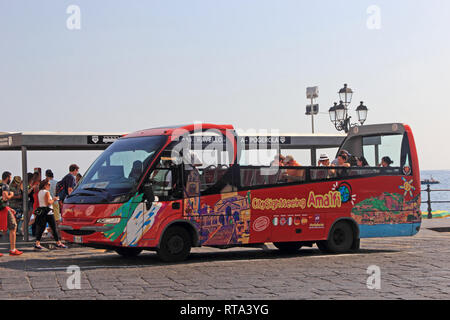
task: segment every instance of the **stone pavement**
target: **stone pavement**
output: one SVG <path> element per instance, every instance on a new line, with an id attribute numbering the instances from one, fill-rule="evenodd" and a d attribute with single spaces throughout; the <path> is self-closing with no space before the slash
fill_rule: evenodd
<path id="1" fill-rule="evenodd" d="M 7 243 L 0 243 L 0 252 L 5 254 L 0 260 L 0 299 L 216 299 L 449 299 L 450 290 L 450 218 L 423 222 L 421 231 L 414 237 L 396 238 L 362 239 L 359 253 L 338 255 L 323 254 L 316 248 L 302 248 L 297 254 L 282 254 L 270 244 L 267 249 L 245 249 L 239 248 L 224 250 L 209 248 L 195 248 L 187 261 L 174 264 L 165 264 L 159 261 L 154 252 L 144 252 L 136 258 L 125 259 L 113 252 L 80 247 L 72 247 L 66 250 L 56 249 L 49 243 L 44 244 L 51 249 L 45 252 L 33 252 L 31 244 L 18 243 L 18 248 L 26 253 L 19 257 L 7 256 Z M 367 270 L 370 265 L 378 266 L 380 271 L 380 289 L 369 289 L 367 285 L 369 274 Z M 76 283 L 66 269 L 72 265 L 80 267 L 80 289 L 76 289 Z M 437 232 L 429 228 L 444 228 Z"/>

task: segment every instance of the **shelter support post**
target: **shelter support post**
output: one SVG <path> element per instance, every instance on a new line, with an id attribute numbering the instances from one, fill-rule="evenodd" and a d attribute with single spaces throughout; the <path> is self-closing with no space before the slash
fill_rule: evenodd
<path id="1" fill-rule="evenodd" d="M 22 170 L 23 192 L 23 216 L 24 222 L 23 220 L 24 228 L 24 239 L 26 242 L 29 241 L 28 226 L 29 219 L 28 200 L 28 187 L 29 181 L 28 183 L 27 156 L 27 150 L 26 146 L 21 146 L 22 158 Z"/>

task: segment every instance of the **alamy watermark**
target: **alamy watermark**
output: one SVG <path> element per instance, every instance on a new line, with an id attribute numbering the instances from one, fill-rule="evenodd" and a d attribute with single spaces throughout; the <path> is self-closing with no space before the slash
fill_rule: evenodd
<path id="1" fill-rule="evenodd" d="M 66 10 L 66 13 L 70 15 L 67 19 L 66 21 L 66 25 L 67 29 L 72 30 L 80 30 L 81 28 L 81 10 L 79 6 L 77 5 L 69 5 Z"/>
<path id="2" fill-rule="evenodd" d="M 249 152 L 247 161 L 253 165 L 263 165 L 270 157 L 274 157 L 271 166 L 260 172 L 264 175 L 270 175 L 275 174 L 278 170 L 279 162 L 277 161 L 281 143 L 285 142 L 279 131 L 275 129 L 269 130 L 257 130 L 253 129 L 245 130 L 226 128 L 211 129 L 210 127 L 198 122 L 191 128 L 183 128 L 175 129 L 172 133 L 171 141 L 179 141 L 171 150 L 171 160 L 177 165 L 183 162 L 186 165 L 200 165 L 205 167 L 218 165 L 218 160 L 209 154 L 228 154 L 228 164 L 232 164 L 235 159 L 239 163 L 242 151 L 255 151 Z"/>
<path id="3" fill-rule="evenodd" d="M 372 5 L 367 8 L 366 12 L 368 15 L 366 22 L 366 25 L 369 30 L 380 30 L 381 28 L 381 8 L 376 5 Z"/>
<path id="4" fill-rule="evenodd" d="M 67 266 L 66 273 L 70 274 L 66 281 L 66 285 L 69 290 L 77 289 L 81 289 L 81 271 L 79 266 L 75 265 L 72 265 L 68 267 Z"/>
<path id="5" fill-rule="evenodd" d="M 373 290 L 377 290 L 381 289 L 381 270 L 379 266 L 375 265 L 371 265 L 367 268 L 366 273 L 370 275 L 367 279 L 366 284 L 368 289 Z"/>

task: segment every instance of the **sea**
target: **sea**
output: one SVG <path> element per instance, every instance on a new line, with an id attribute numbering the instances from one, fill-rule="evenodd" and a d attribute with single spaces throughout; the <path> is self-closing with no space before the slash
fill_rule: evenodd
<path id="1" fill-rule="evenodd" d="M 450 170 L 426 170 L 421 172 L 421 180 L 430 179 L 431 177 L 441 182 L 438 184 L 431 184 L 429 189 L 434 190 L 445 189 L 450 190 Z M 450 201 L 450 191 L 438 191 L 434 192 L 430 192 L 431 201 Z M 422 200 L 421 211 L 428 211 L 427 199 L 428 201 L 428 193 L 425 191 L 428 185 L 421 185 L 422 194 L 421 202 Z M 450 203 L 432 203 L 431 205 L 432 211 L 446 211 L 450 212 Z"/>

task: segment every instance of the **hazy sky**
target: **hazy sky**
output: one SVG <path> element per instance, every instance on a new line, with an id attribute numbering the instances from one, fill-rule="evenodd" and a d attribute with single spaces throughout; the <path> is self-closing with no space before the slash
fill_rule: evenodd
<path id="1" fill-rule="evenodd" d="M 0 81 L 1 131 L 102 131 L 127 132 L 150 127 L 198 121 L 233 124 L 236 128 L 275 129 L 285 132 L 310 133 L 311 129 L 310 117 L 305 116 L 306 86 L 320 86 L 320 113 L 315 122 L 317 132 L 330 133 L 336 132 L 329 120 L 327 110 L 338 98 L 337 92 L 345 82 L 355 91 L 351 114 L 362 99 L 369 108 L 368 123 L 402 122 L 411 125 L 416 139 L 422 169 L 450 169 L 450 148 L 446 141 L 450 136 L 447 126 L 450 113 L 448 104 L 450 89 L 450 0 L 343 1 L 257 0 L 103 1 L 40 1 L 0 0 Z M 57 175 L 62 175 L 71 162 L 76 162 L 85 169 L 98 153 L 92 152 L 31 152 L 29 158 L 29 168 L 37 166 L 53 168 Z M 8 169 L 15 174 L 20 173 L 20 153 L 3 151 L 0 155 L 0 170 Z M 71 4 L 80 7 L 80 29 L 70 30 L 66 21 L 74 16 L 66 11 Z M 379 29 L 368 28 L 367 22 L 380 22 Z"/>

